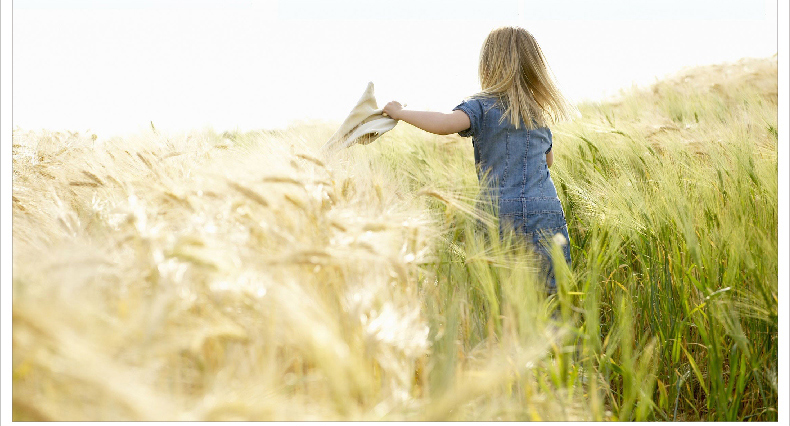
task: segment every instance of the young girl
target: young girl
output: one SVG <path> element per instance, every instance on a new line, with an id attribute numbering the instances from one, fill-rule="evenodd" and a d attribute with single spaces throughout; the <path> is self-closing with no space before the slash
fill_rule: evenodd
<path id="1" fill-rule="evenodd" d="M 573 108 L 563 97 L 551 78 L 545 58 L 534 37 L 523 28 L 504 27 L 492 31 L 485 41 L 480 55 L 479 74 L 482 91 L 459 105 L 450 113 L 408 110 L 395 101 L 388 103 L 382 111 L 393 119 L 405 121 L 428 132 L 443 135 L 457 132 L 464 137 L 472 136 L 475 160 L 480 181 L 485 193 L 498 203 L 501 230 L 505 232 L 509 228 L 525 238 L 544 259 L 547 285 L 550 294 L 557 291 L 549 250 L 551 239 L 560 233 L 564 239 L 563 251 L 565 259 L 570 265 L 569 237 L 564 213 L 548 169 L 553 164 L 552 135 L 548 125 L 570 117 Z"/>

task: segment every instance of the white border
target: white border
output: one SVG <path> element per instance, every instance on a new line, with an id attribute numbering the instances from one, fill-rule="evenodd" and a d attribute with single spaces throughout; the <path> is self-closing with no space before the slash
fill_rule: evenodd
<path id="1" fill-rule="evenodd" d="M 2 0 L 0 4 L 0 67 L 0 150 L 0 220 L 0 337 L 1 341 L 0 354 L 0 424 L 10 424 L 12 419 L 11 401 L 12 381 L 11 336 L 12 326 L 11 322 L 12 312 L 12 269 L 11 236 L 12 156 L 12 79 L 12 0 Z"/>

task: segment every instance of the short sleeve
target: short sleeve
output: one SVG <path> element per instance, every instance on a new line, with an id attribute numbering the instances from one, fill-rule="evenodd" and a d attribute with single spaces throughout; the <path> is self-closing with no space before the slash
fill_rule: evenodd
<path id="1" fill-rule="evenodd" d="M 546 154 L 548 154 L 550 152 L 551 152 L 553 145 L 553 137 L 550 129 L 547 128 L 548 132 L 548 136 L 549 146 L 545 153 Z"/>
<path id="2" fill-rule="evenodd" d="M 468 115 L 470 122 L 470 126 L 468 129 L 458 132 L 459 135 L 463 137 L 476 136 L 479 132 L 482 126 L 483 114 L 482 105 L 478 99 L 470 99 L 463 102 L 454 108 L 453 111 L 460 110 Z"/>

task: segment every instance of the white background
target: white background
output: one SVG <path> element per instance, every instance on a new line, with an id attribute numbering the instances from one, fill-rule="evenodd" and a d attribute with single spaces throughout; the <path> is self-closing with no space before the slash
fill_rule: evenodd
<path id="1" fill-rule="evenodd" d="M 571 100 L 598 99 L 635 84 L 646 85 L 685 66 L 732 61 L 745 57 L 766 57 L 776 53 L 776 2 L 759 0 L 699 0 L 627 1 L 545 0 L 453 1 L 401 0 L 394 2 L 347 1 L 140 0 L 15 0 L 13 16 L 14 127 L 95 132 L 100 138 L 140 130 L 153 121 L 159 130 L 190 130 L 210 126 L 219 131 L 282 127 L 295 120 L 310 119 L 343 120 L 370 80 L 375 83 L 379 105 L 396 98 L 414 108 L 448 110 L 478 90 L 477 65 L 480 47 L 489 30 L 502 25 L 520 25 L 534 32 L 564 92 Z"/>

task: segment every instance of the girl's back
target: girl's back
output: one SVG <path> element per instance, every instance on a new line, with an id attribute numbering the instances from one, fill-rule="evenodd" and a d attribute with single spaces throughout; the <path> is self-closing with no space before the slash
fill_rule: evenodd
<path id="1" fill-rule="evenodd" d="M 562 207 L 548 169 L 546 155 L 552 148 L 552 133 L 547 127 L 536 127 L 529 129 L 522 125 L 517 128 L 503 117 L 504 109 L 495 97 L 476 97 L 462 103 L 455 108 L 464 112 L 470 119 L 470 128 L 458 133 L 465 137 L 471 136 L 478 175 L 485 194 L 491 200 L 497 202 L 503 232 L 512 226 L 516 232 L 525 236 L 533 243 L 537 243 L 548 235 L 559 233 L 567 235 L 566 223 Z"/>

